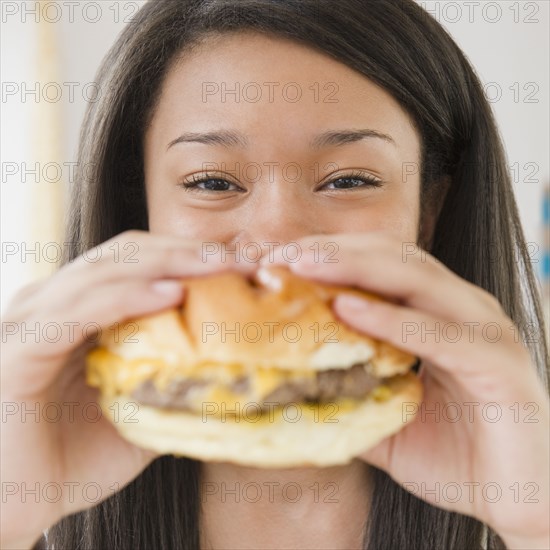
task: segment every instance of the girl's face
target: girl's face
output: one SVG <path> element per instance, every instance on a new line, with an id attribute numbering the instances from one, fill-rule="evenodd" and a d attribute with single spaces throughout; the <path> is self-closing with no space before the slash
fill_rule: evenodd
<path id="1" fill-rule="evenodd" d="M 284 244 L 306 235 L 383 230 L 395 234 L 405 242 L 416 242 L 418 236 L 420 204 L 420 140 L 409 116 L 391 96 L 362 75 L 324 54 L 287 40 L 246 32 L 209 39 L 206 45 L 181 59 L 168 74 L 163 86 L 159 103 L 144 138 L 145 174 L 150 230 L 155 233 L 174 234 L 196 239 L 243 245 L 255 243 L 267 251 L 273 243 Z"/>

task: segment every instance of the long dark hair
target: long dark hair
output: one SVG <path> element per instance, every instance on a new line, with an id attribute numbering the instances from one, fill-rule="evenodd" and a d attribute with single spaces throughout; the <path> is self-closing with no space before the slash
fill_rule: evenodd
<path id="1" fill-rule="evenodd" d="M 430 252 L 465 279 L 495 294 L 529 345 L 541 377 L 548 384 L 548 358 L 538 294 L 515 203 L 506 158 L 494 119 L 479 80 L 467 59 L 440 24 L 412 0 L 160 0 L 147 2 L 121 35 L 104 60 L 97 77 L 102 97 L 89 105 L 81 133 L 76 183 L 73 187 L 66 241 L 73 243 L 63 263 L 126 229 L 148 229 L 144 184 L 142 139 L 156 104 L 164 77 L 177 57 L 210 33 L 252 30 L 294 40 L 328 54 L 383 87 L 409 112 L 422 137 L 421 177 L 423 200 L 441 204 Z M 152 464 L 126 488 L 90 510 L 67 517 L 49 530 L 46 545 L 56 550 L 95 549 L 199 549 L 200 462 L 184 458 L 162 457 Z M 381 471 L 373 468 L 373 499 L 366 528 L 365 549 L 446 549 L 505 548 L 499 537 L 480 522 L 470 517 L 438 509 L 408 493 Z M 532 343 L 532 322 L 541 329 L 539 340 Z M 447 176 L 450 183 L 447 191 L 440 183 Z"/>

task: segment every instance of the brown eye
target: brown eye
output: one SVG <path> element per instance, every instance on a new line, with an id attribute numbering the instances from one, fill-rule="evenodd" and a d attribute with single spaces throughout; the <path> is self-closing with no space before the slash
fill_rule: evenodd
<path id="1" fill-rule="evenodd" d="M 222 178 L 208 175 L 199 176 L 193 175 L 190 181 L 185 181 L 180 184 L 186 190 L 192 190 L 198 192 L 212 193 L 231 191 L 235 191 L 242 192 L 243 190 L 234 184 Z"/>
<path id="2" fill-rule="evenodd" d="M 380 187 L 384 184 L 382 181 L 370 175 L 360 172 L 336 178 L 325 185 L 322 189 L 343 190 L 362 188 Z"/>

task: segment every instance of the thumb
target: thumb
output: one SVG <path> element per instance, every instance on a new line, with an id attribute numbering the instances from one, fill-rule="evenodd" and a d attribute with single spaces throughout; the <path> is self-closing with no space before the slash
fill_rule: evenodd
<path id="1" fill-rule="evenodd" d="M 385 471 L 389 471 L 391 464 L 391 451 L 393 444 L 394 436 L 390 436 L 382 441 L 378 444 L 370 449 L 360 454 L 358 458 L 376 467 Z"/>

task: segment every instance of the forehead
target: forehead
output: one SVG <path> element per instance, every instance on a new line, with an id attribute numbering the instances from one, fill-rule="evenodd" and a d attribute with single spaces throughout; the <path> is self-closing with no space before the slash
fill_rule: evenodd
<path id="1" fill-rule="evenodd" d="M 184 53 L 170 69 L 163 83 L 159 101 L 146 136 L 146 141 L 166 145 L 184 131 L 204 131 L 222 128 L 231 128 L 250 136 L 252 145 L 262 143 L 274 148 L 304 148 L 311 137 L 327 129 L 367 128 L 391 135 L 397 145 L 396 150 L 409 158 L 418 156 L 419 138 L 411 118 L 392 96 L 365 76 L 326 54 L 302 44 L 280 37 L 248 31 L 211 36 L 189 52 Z"/>

